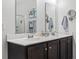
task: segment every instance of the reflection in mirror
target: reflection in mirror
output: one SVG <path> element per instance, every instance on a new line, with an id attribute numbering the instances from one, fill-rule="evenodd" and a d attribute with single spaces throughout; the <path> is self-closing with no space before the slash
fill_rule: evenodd
<path id="1" fill-rule="evenodd" d="M 25 33 L 35 33 L 36 31 L 36 0 L 16 0 L 16 23 L 15 21 L 16 25 L 16 34 Z"/>
<path id="2" fill-rule="evenodd" d="M 56 22 L 55 24 L 56 18 L 55 20 L 56 17 L 55 16 L 56 12 L 55 14 L 56 10 L 56 8 L 54 4 L 49 2 L 46 2 L 45 5 L 45 15 L 46 19 L 45 17 L 46 23 L 45 21 L 46 25 L 45 23 L 46 27 L 46 32 L 55 32 L 55 28 Z"/>

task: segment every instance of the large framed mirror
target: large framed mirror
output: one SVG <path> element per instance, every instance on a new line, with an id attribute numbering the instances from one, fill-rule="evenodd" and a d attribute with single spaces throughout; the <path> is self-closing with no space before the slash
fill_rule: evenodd
<path id="1" fill-rule="evenodd" d="M 15 10 L 16 8 L 15 13 L 15 18 L 16 16 L 15 21 L 15 28 L 16 34 L 26 33 L 30 33 L 45 32 L 55 32 L 56 28 L 56 8 L 55 4 L 53 4 L 57 2 L 56 1 L 50 0 L 16 0 L 15 4 L 16 2 L 15 8 L 16 6 Z M 53 1 L 54 3 L 52 3 Z"/>

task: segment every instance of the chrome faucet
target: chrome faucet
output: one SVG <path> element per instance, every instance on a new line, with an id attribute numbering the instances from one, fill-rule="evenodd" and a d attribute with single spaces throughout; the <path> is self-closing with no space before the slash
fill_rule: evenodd
<path id="1" fill-rule="evenodd" d="M 33 35 L 28 35 L 28 38 L 33 38 Z"/>

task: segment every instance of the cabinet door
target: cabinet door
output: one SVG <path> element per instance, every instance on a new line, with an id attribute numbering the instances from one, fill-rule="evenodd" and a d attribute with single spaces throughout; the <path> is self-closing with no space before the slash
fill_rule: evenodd
<path id="1" fill-rule="evenodd" d="M 59 59 L 59 40 L 55 40 L 50 42 L 48 44 L 48 59 Z"/>
<path id="2" fill-rule="evenodd" d="M 27 59 L 27 54 L 26 56 L 27 50 L 28 49 L 24 46 L 21 46 L 16 44 L 10 43 L 8 43 L 8 59 Z"/>
<path id="3" fill-rule="evenodd" d="M 46 59 L 46 57 L 47 47 L 46 49 L 47 45 L 45 44 L 40 44 L 36 45 L 28 47 L 28 59 Z"/>
<path id="4" fill-rule="evenodd" d="M 67 38 L 62 38 L 64 39 L 60 39 L 60 59 L 67 59 Z"/>
<path id="5" fill-rule="evenodd" d="M 73 51 L 73 44 L 72 41 L 73 43 L 72 37 L 68 37 L 68 59 L 72 59 Z"/>

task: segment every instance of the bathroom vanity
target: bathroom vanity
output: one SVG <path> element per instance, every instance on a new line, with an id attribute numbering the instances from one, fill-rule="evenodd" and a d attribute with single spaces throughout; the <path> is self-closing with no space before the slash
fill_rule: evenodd
<path id="1" fill-rule="evenodd" d="M 54 36 L 42 38 L 28 39 L 24 39 L 26 38 L 21 39 L 7 40 L 8 44 L 8 59 L 72 59 L 73 57 L 73 39 L 72 35 L 64 35 L 60 36 Z"/>

